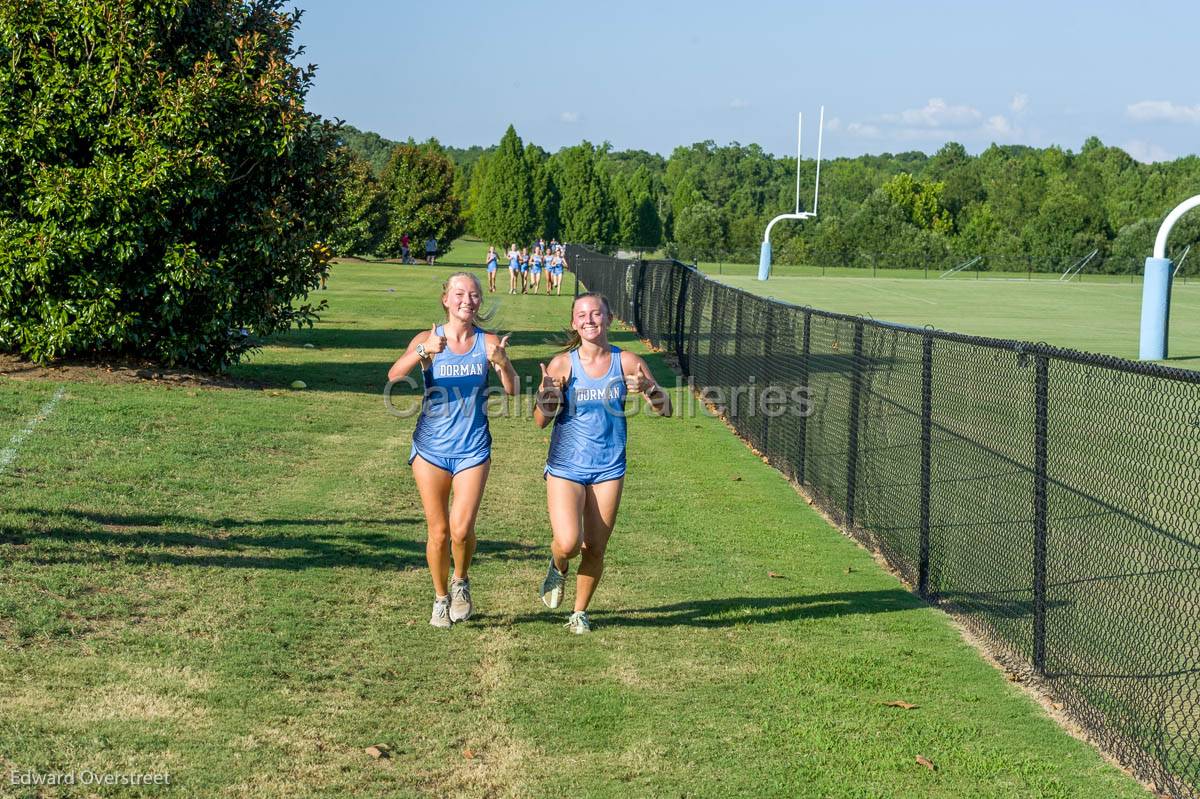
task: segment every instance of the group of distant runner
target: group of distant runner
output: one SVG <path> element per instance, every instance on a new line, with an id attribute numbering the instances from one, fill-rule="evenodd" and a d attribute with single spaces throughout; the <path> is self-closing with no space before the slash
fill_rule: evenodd
<path id="1" fill-rule="evenodd" d="M 564 245 L 552 239 L 549 243 L 540 238 L 535 244 L 519 249 L 515 243 L 511 244 L 508 252 L 510 284 L 509 295 L 514 294 L 539 293 L 542 282 L 542 273 L 546 272 L 545 295 L 561 294 L 562 275 L 567 265 Z M 496 276 L 499 258 L 494 246 L 490 246 L 487 255 L 488 293 L 496 293 Z"/>

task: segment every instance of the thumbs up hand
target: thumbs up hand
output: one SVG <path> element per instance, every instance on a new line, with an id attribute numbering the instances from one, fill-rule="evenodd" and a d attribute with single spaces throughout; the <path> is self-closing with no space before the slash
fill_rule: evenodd
<path id="1" fill-rule="evenodd" d="M 511 334 L 508 334 L 499 339 L 496 343 L 487 345 L 487 357 L 489 362 L 497 369 L 503 369 L 509 364 L 509 360 L 506 350 Z"/>
<path id="2" fill-rule="evenodd" d="M 432 356 L 445 350 L 447 343 L 446 336 L 437 334 L 437 324 L 433 324 L 431 329 L 424 342 L 425 351 L 432 357 Z"/>
<path id="3" fill-rule="evenodd" d="M 542 374 L 542 381 L 540 389 L 541 393 L 547 393 L 560 394 L 566 383 L 566 379 L 562 377 L 552 377 L 548 372 L 545 364 L 541 362 L 540 366 Z"/>
<path id="4" fill-rule="evenodd" d="M 638 364 L 637 373 L 625 375 L 625 379 L 627 390 L 632 393 L 644 393 L 648 391 L 655 385 L 653 380 L 642 365 Z"/>

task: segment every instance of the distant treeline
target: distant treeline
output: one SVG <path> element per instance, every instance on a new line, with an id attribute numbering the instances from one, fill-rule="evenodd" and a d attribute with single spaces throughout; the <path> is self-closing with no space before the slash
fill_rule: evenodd
<path id="1" fill-rule="evenodd" d="M 1090 269 L 1111 272 L 1139 271 L 1164 216 L 1180 201 L 1200 192 L 1200 158 L 1193 156 L 1146 165 L 1092 136 L 1077 153 L 1057 147 L 991 146 L 976 157 L 952 141 L 931 156 L 917 151 L 832 159 L 822 163 L 819 220 L 777 225 L 771 235 L 778 263 L 938 268 L 984 254 L 983 268 L 1058 272 L 1096 250 Z M 552 153 L 521 140 L 511 126 L 497 146 L 457 149 L 431 141 L 399 143 L 344 125 L 341 137 L 378 193 L 421 184 L 427 202 L 438 202 L 445 219 L 436 232 L 418 228 L 439 215 L 418 211 L 410 197 L 403 221 L 348 219 L 343 227 L 381 230 L 399 224 L 417 238 L 435 232 L 441 241 L 465 230 L 498 245 L 524 243 L 539 235 L 615 249 L 663 250 L 681 259 L 756 261 L 764 227 L 773 216 L 795 208 L 796 159 L 774 157 L 755 145 L 699 143 L 677 148 L 667 157 L 639 150 L 618 151 L 586 142 Z M 439 198 L 424 175 L 396 175 L 418 153 L 445 164 L 438 182 L 446 196 Z M 1170 241 L 1176 257 L 1189 244 L 1200 242 L 1200 214 L 1182 219 Z M 810 208 L 816 161 L 801 160 L 802 211 Z M 374 204 L 360 202 L 357 212 L 381 214 L 390 201 L 380 196 Z M 392 247 L 398 235 L 364 242 L 376 250 Z"/>

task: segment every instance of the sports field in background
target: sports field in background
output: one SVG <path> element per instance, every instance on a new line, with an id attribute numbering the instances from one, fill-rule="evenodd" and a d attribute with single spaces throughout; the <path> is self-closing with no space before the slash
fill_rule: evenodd
<path id="1" fill-rule="evenodd" d="M 1084 274 L 1069 282 L 1060 282 L 1058 274 L 1036 273 L 1029 281 L 1024 274 L 965 272 L 939 280 L 934 272 L 927 281 L 920 270 L 879 270 L 874 278 L 870 269 L 829 268 L 823 271 L 818 267 L 775 265 L 769 282 L 757 281 L 758 264 L 700 262 L 699 268 L 715 279 L 750 292 L 801 305 L 876 319 L 975 335 L 1035 342 L 1132 359 L 1137 358 L 1141 306 L 1142 276 Z M 1200 370 L 1200 280 L 1178 279 L 1173 284 L 1168 361 L 1165 365 Z M 476 264 L 483 262 L 488 245 L 470 239 L 459 239 L 445 259 L 449 262 Z M 508 281 L 502 257 L 500 280 Z M 570 274 L 564 282 L 564 291 L 572 286 Z"/>
<path id="2" fill-rule="evenodd" d="M 722 275 L 715 278 L 732 286 L 800 305 L 919 326 L 931 325 L 939 329 L 991 337 L 1048 343 L 1056 346 L 1137 359 L 1142 282 L 1073 282 L 956 278 L 923 281 L 901 278 L 794 277 L 778 275 L 763 283 L 755 277 Z M 1200 282 L 1176 283 L 1172 292 L 1169 366 L 1200 369 Z"/>
<path id="3" fill-rule="evenodd" d="M 0 644 L 0 759 L 5 771 L 167 772 L 174 788 L 122 788 L 121 796 L 321 797 L 732 796 L 863 797 L 1142 797 L 1147 792 L 1066 732 L 964 642 L 947 616 L 924 605 L 856 545 L 825 524 L 785 482 L 713 418 L 631 419 L 628 484 L 588 636 L 570 636 L 537 598 L 550 541 L 541 473 L 548 437 L 527 418 L 494 418 L 494 463 L 479 522 L 480 547 L 471 582 L 479 617 L 446 632 L 428 626 L 432 590 L 424 565 L 424 519 L 406 460 L 414 421 L 386 414 L 381 394 L 387 368 L 411 336 L 439 319 L 437 293 L 449 269 L 352 262 L 333 267 L 327 313 L 318 328 L 277 338 L 233 375 L 245 385 L 220 388 L 161 380 L 100 382 L 0 377 L 0 445 L 13 448 L 0 473 Z M 568 316 L 569 298 L 502 296 L 496 325 L 515 332 L 511 349 L 519 374 L 532 380 Z M 6 785 L 4 796 L 68 795 Z M 628 331 L 615 330 L 615 343 L 646 353 Z M 26 435 L 60 385 L 63 398 Z M 649 357 L 660 381 L 673 382 L 660 357 Z M 375 760 L 364 749 L 385 745 L 390 756 Z"/>

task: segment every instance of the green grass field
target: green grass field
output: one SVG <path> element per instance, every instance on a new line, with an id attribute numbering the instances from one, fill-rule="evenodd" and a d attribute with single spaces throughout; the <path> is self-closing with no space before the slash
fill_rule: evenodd
<path id="1" fill-rule="evenodd" d="M 1147 792 L 1057 725 L 964 642 L 947 616 L 924 605 L 857 546 L 824 523 L 788 485 L 718 422 L 705 416 L 630 420 L 630 478 L 589 636 L 569 636 L 536 598 L 549 542 L 541 468 L 548 437 L 527 418 L 493 418 L 494 465 L 479 520 L 480 547 L 472 578 L 479 618 L 445 633 L 427 625 L 432 592 L 424 566 L 422 514 L 406 459 L 414 420 L 389 416 L 380 397 L 386 370 L 411 335 L 440 319 L 437 292 L 446 268 L 355 263 L 334 265 L 325 318 L 316 329 L 279 337 L 233 374 L 255 387 L 207 388 L 161 382 L 68 384 L 60 404 L 21 443 L 0 474 L 0 553 L 0 760 L 6 772 L 170 772 L 172 788 L 128 788 L 106 795 L 260 797 L 786 796 L 791 797 L 1140 797 Z M 504 297 L 496 326 L 514 332 L 512 351 L 520 375 L 532 380 L 568 316 L 569 298 Z M 24 429 L 60 384 L 0 377 L 0 448 Z M 4 796 L 77 796 L 85 790 L 12 787 L 5 776 Z M 645 353 L 628 331 L 614 331 L 614 342 Z M 658 356 L 649 357 L 661 381 L 674 381 Z M 364 748 L 387 744 L 392 756 L 374 760 Z M 911 711 L 884 705 L 896 699 L 916 704 Z M 309 383 L 307 392 L 286 389 L 297 378 Z"/>
<path id="2" fill-rule="evenodd" d="M 1058 346 L 1137 359 L 1142 290 L 1140 276 L 1132 283 L 1129 276 L 1086 274 L 1068 283 L 1059 282 L 1057 274 L 1036 274 L 1031 282 L 1024 274 L 968 273 L 940 280 L 926 279 L 920 270 L 880 270 L 873 279 L 870 269 L 828 268 L 774 265 L 770 281 L 757 281 L 758 264 L 701 262 L 699 268 L 717 280 L 754 293 L 820 309 L 865 316 L 880 320 L 990 337 L 1048 343 Z M 1200 368 L 1200 282 L 1177 279 L 1173 285 L 1169 358 L 1164 364 L 1185 368 Z M 478 265 L 484 262 L 487 244 L 470 239 L 458 239 L 445 258 L 446 263 Z"/>
<path id="3" fill-rule="evenodd" d="M 991 337 L 1049 343 L 1057 346 L 1137 359 L 1142 283 L 1130 284 L 1125 280 L 1060 283 L 1056 280 L 1023 280 L 952 278 L 941 280 L 915 280 L 910 276 L 871 279 L 774 274 L 769 281 L 760 282 L 755 275 L 710 274 L 717 280 L 754 293 L 820 309 L 865 316 L 881 320 Z M 1200 284 L 1176 282 L 1173 288 L 1168 366 L 1200 369 Z"/>

